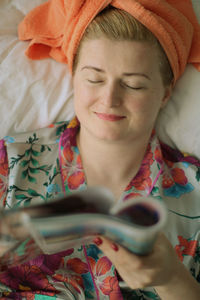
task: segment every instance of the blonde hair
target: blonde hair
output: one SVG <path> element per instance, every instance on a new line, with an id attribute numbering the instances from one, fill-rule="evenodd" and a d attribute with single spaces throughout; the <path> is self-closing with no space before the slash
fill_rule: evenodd
<path id="1" fill-rule="evenodd" d="M 86 29 L 83 36 L 79 46 L 74 60 L 73 69 L 73 73 L 75 72 L 78 62 L 79 55 L 81 47 L 85 40 L 97 39 L 102 37 L 102 36 L 112 40 L 123 41 L 123 40 L 147 42 L 153 45 L 158 49 L 159 57 L 159 62 L 160 70 L 163 81 L 164 86 L 168 86 L 173 80 L 173 73 L 168 59 L 162 47 L 156 37 L 142 24 L 127 12 L 110 6 L 109 6 L 97 15 Z"/>

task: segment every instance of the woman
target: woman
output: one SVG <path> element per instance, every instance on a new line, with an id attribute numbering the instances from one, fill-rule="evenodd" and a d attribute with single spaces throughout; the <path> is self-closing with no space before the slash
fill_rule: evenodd
<path id="1" fill-rule="evenodd" d="M 196 212 L 199 207 L 198 195 L 199 191 L 197 174 L 199 162 L 189 157 L 184 158 L 179 152 L 159 143 L 154 130 L 157 115 L 169 100 L 176 75 L 171 69 L 168 59 L 158 41 L 150 31 L 129 14 L 116 8 L 108 7 L 98 14 L 85 31 L 73 62 L 74 101 L 76 116 L 72 121 L 50 126 L 35 133 L 24 134 L 8 139 L 6 149 L 2 142 L 2 172 L 9 177 L 8 191 L 5 199 L 5 207 L 40 202 L 52 198 L 61 193 L 66 193 L 96 185 L 107 186 L 113 193 L 117 201 L 123 201 L 133 197 L 150 194 L 155 197 L 163 199 L 169 208 L 169 223 L 165 231 L 158 238 L 152 253 L 144 257 L 138 257 L 103 237 L 97 237 L 94 241 L 98 248 L 94 244 L 84 245 L 78 249 L 67 249 L 54 255 L 41 255 L 27 263 L 12 267 L 0 274 L 2 297 L 13 299 L 51 299 L 172 299 L 198 299 L 200 294 L 199 279 L 199 236 L 200 232 Z M 120 275 L 125 284 L 125 288 L 119 288 Z M 188 195 L 191 201 L 188 205 Z M 9 167 L 8 175 L 7 158 Z"/>

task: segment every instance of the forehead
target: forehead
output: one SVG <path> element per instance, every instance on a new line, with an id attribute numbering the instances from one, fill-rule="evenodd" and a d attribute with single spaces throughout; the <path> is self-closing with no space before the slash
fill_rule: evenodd
<path id="1" fill-rule="evenodd" d="M 138 69 L 138 71 L 157 70 L 159 69 L 158 52 L 156 47 L 146 42 L 132 41 L 116 41 L 110 40 L 106 38 L 99 38 L 101 39 L 89 40 L 84 41 L 81 47 L 78 59 L 78 67 L 81 68 L 85 65 L 93 65 L 100 68 L 111 70 L 131 71 L 134 69 Z"/>

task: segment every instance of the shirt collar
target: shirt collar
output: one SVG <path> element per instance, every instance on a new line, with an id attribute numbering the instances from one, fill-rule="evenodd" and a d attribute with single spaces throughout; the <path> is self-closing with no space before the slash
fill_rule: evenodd
<path id="1" fill-rule="evenodd" d="M 148 196 L 149 192 L 153 190 L 162 172 L 160 170 L 163 168 L 164 162 L 159 140 L 156 135 L 155 130 L 153 130 L 150 138 L 148 146 L 139 170 L 136 175 L 129 183 L 123 193 L 122 198 L 124 200 L 138 196 Z M 66 159 L 62 159 L 62 168 L 66 169 L 67 167 L 71 177 L 72 174 L 69 166 L 73 166 L 74 173 L 78 170 L 82 173 L 82 184 L 76 188 L 83 188 L 83 184 L 84 172 L 82 167 L 80 155 L 76 142 L 76 137 L 78 132 L 80 128 L 80 124 L 76 116 L 75 118 L 70 121 L 66 128 L 61 137 L 61 144 L 62 158 L 64 151 L 66 154 L 66 149 L 76 153 L 76 155 L 73 155 L 73 162 L 71 157 L 69 154 L 68 156 L 64 155 Z M 65 185 L 69 184 L 68 180 L 69 176 L 65 176 Z M 87 186 L 84 178 L 84 183 L 85 187 Z"/>

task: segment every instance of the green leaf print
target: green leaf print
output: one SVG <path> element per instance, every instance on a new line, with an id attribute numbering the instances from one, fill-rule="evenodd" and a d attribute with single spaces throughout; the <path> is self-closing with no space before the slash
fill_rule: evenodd
<path id="1" fill-rule="evenodd" d="M 28 176 L 28 181 L 32 183 L 37 183 L 37 180 L 33 177 L 29 175 Z"/>
<path id="2" fill-rule="evenodd" d="M 28 173 L 28 169 L 27 169 L 23 171 L 22 174 L 22 178 L 25 179 L 27 177 Z"/>
<path id="3" fill-rule="evenodd" d="M 47 149 L 50 153 L 52 151 L 50 147 L 47 145 L 42 145 L 40 151 L 41 152 L 43 152 Z"/>
<path id="4" fill-rule="evenodd" d="M 46 146 L 42 145 L 40 151 L 40 152 L 44 152 L 45 151 L 45 147 Z"/>
<path id="5" fill-rule="evenodd" d="M 22 200 L 27 199 L 27 196 L 23 194 L 18 194 L 20 195 L 16 195 L 16 199 L 18 200 Z"/>
<path id="6" fill-rule="evenodd" d="M 198 246 L 194 257 L 194 260 L 197 264 L 197 261 L 200 265 L 200 246 Z"/>
<path id="7" fill-rule="evenodd" d="M 196 178 L 199 183 L 200 179 L 200 167 L 198 167 L 198 170 L 196 174 Z"/>
<path id="8" fill-rule="evenodd" d="M 31 147 L 29 150 L 28 148 L 25 152 L 25 155 L 26 157 L 30 155 L 31 151 Z"/>
<path id="9" fill-rule="evenodd" d="M 20 164 L 19 164 L 22 169 L 21 173 L 22 179 L 27 179 L 28 177 L 28 181 L 32 183 L 37 183 L 37 181 L 34 175 L 35 175 L 42 171 L 43 172 L 47 175 L 48 175 L 50 170 L 52 169 L 52 165 L 44 165 L 40 166 L 39 163 L 38 157 L 42 156 L 40 155 L 45 155 L 44 152 L 47 151 L 51 151 L 51 148 L 46 145 L 42 145 L 39 149 L 41 151 L 34 149 L 33 150 L 35 142 L 39 140 L 39 137 L 38 139 L 36 135 L 34 132 L 33 136 L 30 136 L 26 142 L 28 148 L 29 149 L 24 150 L 24 154 L 13 157 L 11 159 L 10 169 L 11 169 L 20 162 Z M 37 147 L 39 146 L 38 144 Z"/>
<path id="10" fill-rule="evenodd" d="M 23 160 L 20 164 L 20 166 L 25 167 L 27 165 L 29 165 L 27 164 L 31 161 L 27 160 Z"/>
<path id="11" fill-rule="evenodd" d="M 151 195 L 155 197 L 159 197 L 159 188 L 157 187 L 153 187 L 152 192 L 151 190 Z"/>
<path id="12" fill-rule="evenodd" d="M 53 174 L 56 175 L 57 171 L 56 167 L 54 167 Z"/>
<path id="13" fill-rule="evenodd" d="M 24 199 L 19 199 L 21 200 L 18 199 L 17 203 L 14 203 L 16 204 L 12 207 L 15 208 L 19 208 L 17 207 L 21 206 L 21 203 L 27 201 L 25 200 L 29 200 L 31 198 L 27 197 Z"/>
<path id="14" fill-rule="evenodd" d="M 38 197 L 44 201 L 45 199 L 45 197 L 41 194 L 38 193 L 34 190 L 29 188 L 28 190 L 24 190 L 17 188 L 19 187 L 13 186 L 11 190 L 10 188 L 10 191 L 15 190 L 15 192 L 23 192 L 23 193 L 16 195 L 15 193 L 15 197 L 17 201 L 17 202 L 14 206 L 14 207 L 18 207 L 22 205 L 21 204 L 23 201 L 23 205 L 26 206 L 30 205 L 31 200 L 35 197 Z M 35 180 L 34 177 L 33 179 Z"/>
<path id="15" fill-rule="evenodd" d="M 29 195 L 34 197 L 41 196 L 41 195 L 36 192 L 36 191 L 32 189 L 28 189 L 28 191 L 27 191 Z"/>
<path id="16" fill-rule="evenodd" d="M 67 124 L 62 124 L 64 125 L 59 126 L 56 131 L 56 136 L 62 135 L 61 134 L 66 128 Z"/>
<path id="17" fill-rule="evenodd" d="M 32 155 L 37 157 L 40 156 L 40 152 L 37 151 L 32 149 L 31 154 L 32 152 Z"/>
<path id="18" fill-rule="evenodd" d="M 144 295 L 150 298 L 151 299 L 155 300 L 159 300 L 158 296 L 154 293 L 149 291 L 142 291 Z"/>
<path id="19" fill-rule="evenodd" d="M 31 158 L 30 160 L 31 162 L 34 166 L 38 166 L 39 164 L 37 160 L 32 157 Z"/>
<path id="20" fill-rule="evenodd" d="M 36 137 L 36 133 L 33 134 L 33 138 L 31 137 L 30 136 L 28 140 L 27 143 L 32 144 L 37 141 L 40 140 Z"/>
<path id="21" fill-rule="evenodd" d="M 85 295 L 87 299 L 94 299 L 93 295 L 89 290 L 85 290 Z"/>
<path id="22" fill-rule="evenodd" d="M 26 155 L 19 155 L 16 157 L 11 157 L 11 162 L 9 168 L 12 169 L 13 169 L 16 164 L 18 164 L 18 162 Z"/>
<path id="23" fill-rule="evenodd" d="M 38 169 L 42 171 L 44 171 L 48 176 L 49 171 L 52 169 L 52 165 L 48 166 L 49 165 L 42 165 L 44 166 L 40 166 Z"/>
<path id="24" fill-rule="evenodd" d="M 29 167 L 29 169 L 30 173 L 35 174 L 39 173 L 39 169 L 37 168 L 33 168 Z"/>
<path id="25" fill-rule="evenodd" d="M 24 205 L 25 207 L 30 206 L 30 201 L 31 203 L 32 198 L 28 198 L 28 199 L 24 201 Z"/>
<path id="26" fill-rule="evenodd" d="M 15 185 L 11 185 L 8 189 L 8 192 L 12 192 L 13 190 L 16 191 L 26 192 L 26 190 L 20 188 Z"/>

